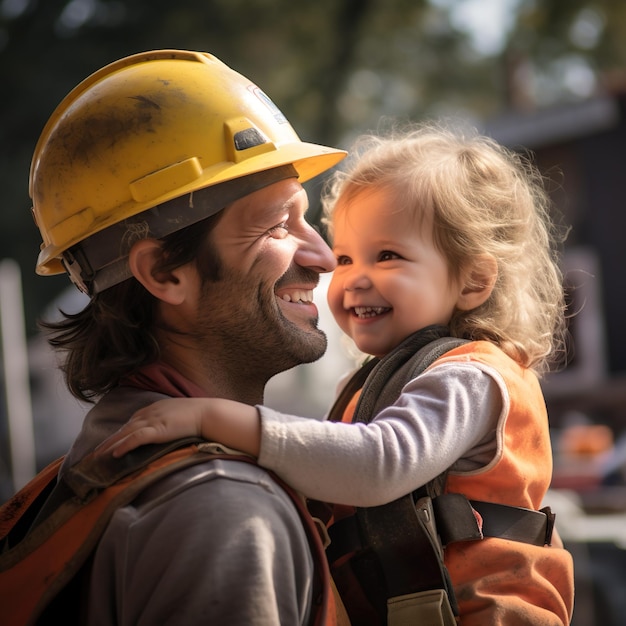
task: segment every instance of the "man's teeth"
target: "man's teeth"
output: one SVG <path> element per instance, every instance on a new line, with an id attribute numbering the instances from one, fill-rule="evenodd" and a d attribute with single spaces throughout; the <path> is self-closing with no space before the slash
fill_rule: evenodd
<path id="1" fill-rule="evenodd" d="M 313 300 L 313 290 L 299 290 L 297 291 L 293 291 L 290 293 L 286 293 L 281 296 L 284 301 L 298 303 L 311 303 Z"/>
<path id="2" fill-rule="evenodd" d="M 362 306 L 354 307 L 355 314 L 360 318 L 367 318 L 374 317 L 383 313 L 390 310 L 388 307 L 380 307 Z"/>

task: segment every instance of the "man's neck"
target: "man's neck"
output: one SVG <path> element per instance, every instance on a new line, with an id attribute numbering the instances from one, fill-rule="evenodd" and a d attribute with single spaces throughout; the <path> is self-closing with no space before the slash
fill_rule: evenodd
<path id="1" fill-rule="evenodd" d="M 202 390 L 207 397 L 218 397 L 237 401 L 252 405 L 263 404 L 265 386 L 267 381 L 242 375 L 238 372 L 233 372 L 224 367 L 219 358 L 211 361 L 185 358 L 181 358 L 175 351 L 168 351 L 161 359 Z"/>

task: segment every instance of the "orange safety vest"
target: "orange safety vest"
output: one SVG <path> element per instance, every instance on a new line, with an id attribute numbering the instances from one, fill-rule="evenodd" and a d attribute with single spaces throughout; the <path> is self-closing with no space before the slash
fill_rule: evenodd
<path id="1" fill-rule="evenodd" d="M 55 484 L 63 458 L 55 460 L 0 508 L 0 541 L 10 544 L 0 555 L 0 624 L 8 626 L 32 625 L 45 623 L 45 611 L 76 578 L 94 550 L 114 511 L 130 502 L 144 489 L 165 476 L 182 468 L 220 458 L 255 463 L 250 457 L 224 454 L 208 454 L 196 443 L 175 442 L 161 446 L 140 464 L 124 468 L 111 484 L 97 484 L 106 474 L 99 471 L 98 460 L 88 456 L 81 462 L 89 479 L 85 489 L 67 498 L 43 521 L 12 545 L 7 539 L 11 531 L 18 531 L 19 522 L 30 524 L 43 499 Z M 301 497 L 276 476 L 271 477 L 288 493 L 300 514 L 311 548 L 315 565 L 315 587 L 312 626 L 337 626 L 341 607 L 337 607 L 320 534 Z"/>
<path id="2" fill-rule="evenodd" d="M 476 626 L 520 623 L 522 617 L 527 624 L 557 626 L 569 624 L 572 616 L 574 589 L 572 559 L 555 533 L 551 547 L 491 537 L 478 541 L 452 543 L 446 547 L 444 560 L 453 581 L 463 626 Z M 548 418 L 544 398 L 535 375 L 512 360 L 490 342 L 479 341 L 454 349 L 436 363 L 467 361 L 487 364 L 500 373 L 507 387 L 510 403 L 497 428 L 498 454 L 489 465 L 475 472 L 459 474 L 449 471 L 445 489 L 446 493 L 461 493 L 471 500 L 494 502 L 536 510 L 540 508 L 552 478 L 552 460 Z"/>
<path id="3" fill-rule="evenodd" d="M 569 624 L 573 609 L 573 562 L 556 533 L 550 546 L 506 538 L 499 534 L 487 536 L 444 544 L 444 563 L 451 580 L 461 625 L 469 626 L 523 623 L 552 626 Z M 461 494 L 475 505 L 494 503 L 537 512 L 550 482 L 552 467 L 547 414 L 540 387 L 534 374 L 517 364 L 490 342 L 468 342 L 436 358 L 436 364 L 448 361 L 474 361 L 488 364 L 502 374 L 511 401 L 498 426 L 499 449 L 496 458 L 482 470 L 466 474 L 446 473 L 443 500 L 451 494 Z M 354 623 L 378 625 L 384 609 L 371 593 L 363 593 L 360 581 L 372 577 L 368 551 L 362 551 L 332 561 L 331 571 Z M 398 393 L 405 382 L 406 372 L 399 367 L 385 367 L 371 374 L 364 368 L 367 379 L 365 387 L 354 392 L 350 400 L 337 401 L 335 416 L 345 422 L 353 422 L 357 406 L 361 406 L 361 392 L 378 377 L 383 376 Z M 334 506 L 332 522 L 345 522 L 354 512 L 353 508 Z M 343 533 L 354 535 L 354 524 L 343 524 L 340 534 L 344 543 L 350 546 Z M 371 406 L 358 416 L 365 421 L 376 413 L 375 407 Z M 405 348 L 420 347 L 420 337 L 407 340 Z M 354 560 L 354 554 L 366 559 L 364 564 Z M 380 403 L 383 393 L 380 389 L 376 400 Z M 421 565 L 416 558 L 415 568 Z"/>

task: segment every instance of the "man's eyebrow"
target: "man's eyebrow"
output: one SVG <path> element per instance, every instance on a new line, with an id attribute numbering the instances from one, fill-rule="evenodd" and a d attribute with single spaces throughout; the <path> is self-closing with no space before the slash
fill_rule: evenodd
<path id="1" fill-rule="evenodd" d="M 296 208 L 300 205 L 304 207 L 303 213 L 306 213 L 310 207 L 309 208 L 308 197 L 302 195 L 301 191 L 298 191 L 285 201 L 282 206 L 284 210 L 291 212 L 295 208 Z"/>
<path id="2" fill-rule="evenodd" d="M 297 203 L 295 198 L 300 198 L 300 192 L 296 192 L 286 200 L 285 201 L 282 206 L 286 209 L 290 209 L 294 207 Z"/>

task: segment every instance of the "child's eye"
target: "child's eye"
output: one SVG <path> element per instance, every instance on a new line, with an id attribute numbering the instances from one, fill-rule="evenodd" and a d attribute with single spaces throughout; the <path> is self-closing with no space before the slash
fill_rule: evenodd
<path id="1" fill-rule="evenodd" d="M 386 250 L 382 251 L 379 255 L 379 261 L 386 261 L 400 258 L 398 254 L 394 252 Z"/>
<path id="2" fill-rule="evenodd" d="M 287 222 L 283 222 L 276 225 L 269 229 L 267 233 L 274 237 L 282 239 L 282 238 L 286 237 L 289 231 L 288 227 Z"/>
<path id="3" fill-rule="evenodd" d="M 339 266 L 343 265 L 347 265 L 351 264 L 351 260 L 350 257 L 344 255 L 341 255 L 337 256 L 337 263 Z"/>

